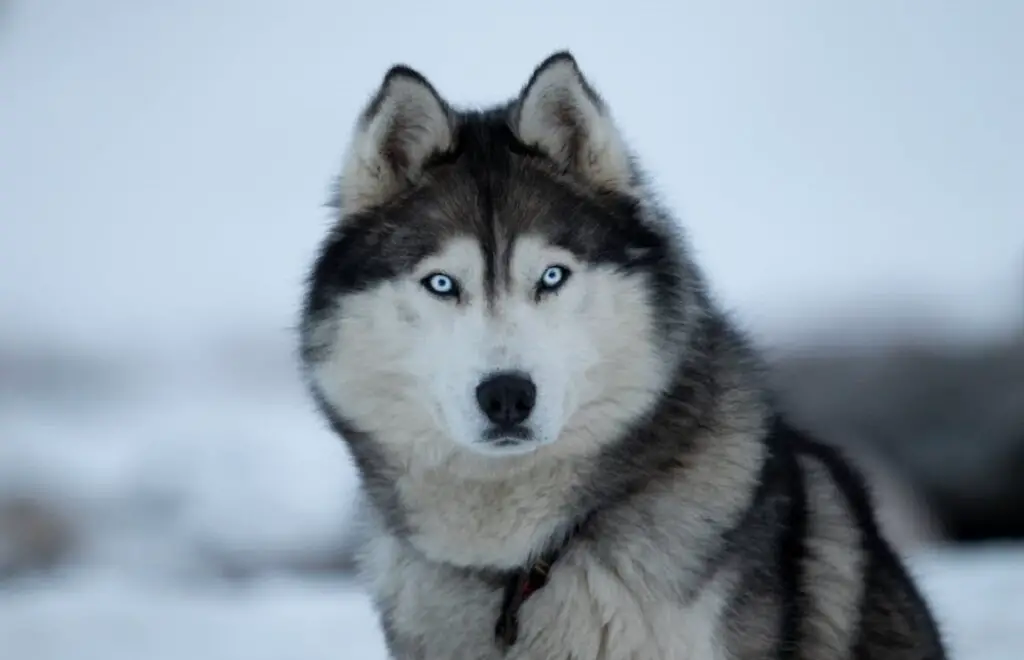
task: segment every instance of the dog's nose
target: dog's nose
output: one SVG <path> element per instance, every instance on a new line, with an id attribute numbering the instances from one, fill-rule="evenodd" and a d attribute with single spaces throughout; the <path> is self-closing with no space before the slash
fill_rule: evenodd
<path id="1" fill-rule="evenodd" d="M 532 411 L 536 398 L 536 387 L 529 377 L 513 372 L 503 372 L 491 376 L 482 381 L 476 388 L 476 397 L 480 408 L 492 423 L 509 426 L 521 423 L 527 419 Z"/>

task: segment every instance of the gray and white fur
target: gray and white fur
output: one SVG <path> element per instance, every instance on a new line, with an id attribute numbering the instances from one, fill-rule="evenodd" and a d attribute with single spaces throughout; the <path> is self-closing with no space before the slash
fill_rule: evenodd
<path id="1" fill-rule="evenodd" d="M 946 657 L 932 617 L 903 564 L 880 533 L 862 480 L 835 451 L 807 438 L 780 416 L 764 383 L 760 357 L 711 299 L 674 219 L 659 205 L 604 103 L 567 51 L 543 61 L 514 100 L 483 111 L 452 108 L 422 75 L 405 66 L 393 67 L 357 122 L 341 175 L 337 218 L 310 273 L 301 326 L 301 356 L 318 407 L 350 448 L 361 477 L 367 540 L 361 563 L 393 659 L 646 660 L 834 659 L 937 660 Z M 561 551 L 543 586 L 522 603 L 515 642 L 503 645 L 494 633 L 509 579 L 555 549 Z"/>

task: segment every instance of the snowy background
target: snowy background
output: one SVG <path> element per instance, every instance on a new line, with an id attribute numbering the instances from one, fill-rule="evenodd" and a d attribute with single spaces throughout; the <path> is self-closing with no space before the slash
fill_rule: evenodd
<path id="1" fill-rule="evenodd" d="M 665 199 L 679 211 L 720 298 L 764 345 L 782 354 L 872 350 L 871 359 L 891 364 L 879 347 L 906 346 L 964 354 L 1010 351 L 954 399 L 989 425 L 992 444 L 965 431 L 946 442 L 959 453 L 914 444 L 924 461 L 894 462 L 881 485 L 909 487 L 912 495 L 885 499 L 895 535 L 944 512 L 903 508 L 929 478 L 945 485 L 975 466 L 951 497 L 1019 522 L 1024 501 L 977 488 L 1001 465 L 1016 497 L 1024 461 L 1024 209 L 1024 5 L 1014 0 L 873 2 L 516 2 L 486 7 L 478 2 L 389 2 L 268 1 L 0 0 L 0 659 L 385 658 L 368 603 L 349 579 L 346 526 L 355 477 L 343 448 L 313 413 L 294 372 L 292 332 L 304 271 L 329 220 L 325 201 L 353 120 L 389 65 L 402 60 L 423 71 L 453 103 L 498 101 L 516 92 L 540 58 L 569 46 L 642 155 Z M 1011 538 L 953 545 L 942 530 L 908 536 L 904 548 L 934 603 L 958 659 L 995 660 L 1024 658 L 1024 547 Z M 972 404 L 983 385 L 1001 395 L 1003 415 Z M 901 374 L 942 386 L 948 382 L 912 362 Z M 852 380 L 834 383 L 835 402 L 866 377 L 848 369 Z M 793 405 L 832 411 L 795 392 Z M 843 428 L 838 411 L 820 426 Z M 802 361 L 787 373 L 807 382 Z"/>

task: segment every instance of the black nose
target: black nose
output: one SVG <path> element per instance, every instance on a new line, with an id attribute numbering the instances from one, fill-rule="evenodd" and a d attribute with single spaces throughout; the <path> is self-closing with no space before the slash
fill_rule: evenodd
<path id="1" fill-rule="evenodd" d="M 476 396 L 480 408 L 493 423 L 505 426 L 519 424 L 528 418 L 534 406 L 536 397 L 536 387 L 527 376 L 511 372 L 494 374 L 482 381 L 476 389 Z"/>

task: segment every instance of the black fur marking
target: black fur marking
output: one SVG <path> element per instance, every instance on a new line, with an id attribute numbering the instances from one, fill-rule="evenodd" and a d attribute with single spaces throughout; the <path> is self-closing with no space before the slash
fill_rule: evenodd
<path id="1" fill-rule="evenodd" d="M 723 541 L 718 551 L 707 559 L 703 577 L 693 592 L 697 592 L 721 569 L 737 559 L 746 563 L 735 566 L 747 587 L 736 592 L 729 608 L 737 612 L 758 597 L 777 598 L 779 611 L 773 657 L 777 660 L 797 660 L 800 641 L 800 625 L 806 610 L 802 594 L 803 568 L 807 552 L 804 544 L 807 528 L 808 504 L 802 472 L 792 445 L 791 431 L 779 416 L 771 418 L 763 441 L 767 451 L 749 507 L 737 523 L 723 534 Z"/>
<path id="2" fill-rule="evenodd" d="M 365 122 L 371 120 L 380 110 L 382 104 L 390 92 L 390 84 L 394 81 L 401 78 L 407 79 L 423 87 L 430 92 L 442 108 L 446 108 L 447 104 L 426 77 L 408 65 L 396 64 L 387 71 L 384 76 L 378 92 L 367 105 L 362 114 L 361 120 Z"/>
<path id="3" fill-rule="evenodd" d="M 397 78 L 407 78 L 431 90 L 440 100 L 440 97 L 428 79 L 412 67 L 404 64 L 394 64 L 385 74 L 382 86 L 386 87 L 388 83 Z"/>
<path id="4" fill-rule="evenodd" d="M 882 657 L 903 660 L 944 660 L 945 656 L 937 626 L 925 601 L 902 561 L 882 534 L 875 517 L 874 506 L 866 480 L 841 453 L 837 448 L 816 441 L 780 419 L 775 435 L 788 446 L 788 452 L 795 457 L 802 454 L 815 459 L 823 465 L 850 508 L 855 523 L 860 531 L 862 556 L 866 559 L 864 567 L 865 587 L 860 609 L 860 620 L 856 627 L 851 653 L 858 660 L 874 660 Z M 802 594 L 802 589 L 791 590 L 787 587 L 783 593 Z M 800 655 L 781 655 L 780 657 L 798 659 Z"/>
<path id="5" fill-rule="evenodd" d="M 510 131 L 502 131 L 503 124 L 497 112 L 468 114 L 463 116 L 456 140 L 461 147 L 459 159 L 452 163 L 452 167 L 461 167 L 473 182 L 476 188 L 478 221 L 474 232 L 482 250 L 485 267 L 484 288 L 489 300 L 493 299 L 498 286 L 497 282 L 501 249 L 500 230 L 497 221 L 497 210 L 505 193 L 501 186 L 510 174 L 511 161 L 509 145 L 515 141 Z"/>
<path id="6" fill-rule="evenodd" d="M 938 628 L 919 589 L 891 545 L 884 537 L 877 523 L 869 488 L 864 478 L 837 448 L 816 442 L 803 435 L 798 435 L 796 443 L 800 451 L 819 460 L 827 469 L 852 510 L 853 516 L 862 533 L 862 551 L 866 559 L 864 570 L 866 584 L 860 610 L 861 620 L 853 646 L 853 657 L 859 660 L 870 660 L 882 656 L 904 660 L 943 660 L 945 656 Z M 879 616 L 887 619 L 885 623 L 875 621 Z M 921 639 L 927 640 L 923 645 L 919 644 Z"/>
<path id="7" fill-rule="evenodd" d="M 807 553 L 804 541 L 807 531 L 808 506 L 806 488 L 803 477 L 793 446 L 794 437 L 792 431 L 780 418 L 776 416 L 766 441 L 769 451 L 780 458 L 785 481 L 788 487 L 789 504 L 783 530 L 779 540 L 778 561 L 782 602 L 782 613 L 777 656 L 778 660 L 800 660 L 800 625 L 806 613 L 803 569 Z"/>
<path id="8" fill-rule="evenodd" d="M 558 63 L 563 62 L 571 65 L 578 75 L 579 67 L 574 57 L 568 49 L 554 52 L 537 65 L 527 82 L 524 86 L 520 97 L 526 96 L 541 75 L 552 66 Z"/>

